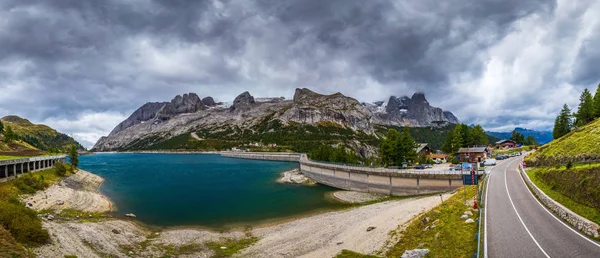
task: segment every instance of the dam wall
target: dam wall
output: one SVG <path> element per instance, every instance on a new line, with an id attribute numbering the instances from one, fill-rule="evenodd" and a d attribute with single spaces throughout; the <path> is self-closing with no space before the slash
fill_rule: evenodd
<path id="1" fill-rule="evenodd" d="M 300 160 L 301 154 L 297 153 L 288 153 L 266 152 L 223 152 L 219 154 L 224 157 L 235 158 L 248 159 L 263 160 L 276 161 L 280 161 L 299 162 Z"/>
<path id="2" fill-rule="evenodd" d="M 382 194 L 396 196 L 402 196 L 426 194 L 451 191 L 463 186 L 462 175 L 449 173 L 445 171 L 410 171 L 356 167 L 330 164 L 326 164 L 303 160 L 300 163 L 302 173 L 308 177 L 322 184 L 346 190 Z"/>
<path id="3" fill-rule="evenodd" d="M 305 175 L 318 183 L 345 190 L 382 194 L 396 196 L 402 196 L 427 194 L 451 191 L 463 186 L 462 175 L 461 171 L 435 170 L 431 169 L 423 170 L 397 169 L 374 168 L 336 164 L 321 162 L 310 161 L 305 154 L 289 153 L 235 152 L 220 153 L 223 157 L 280 161 L 286 161 L 299 162 L 301 171 Z"/>

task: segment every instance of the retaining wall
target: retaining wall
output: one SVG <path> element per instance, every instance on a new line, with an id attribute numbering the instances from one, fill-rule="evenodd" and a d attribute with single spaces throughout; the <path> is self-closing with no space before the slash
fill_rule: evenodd
<path id="1" fill-rule="evenodd" d="M 55 162 L 60 161 L 65 162 L 66 156 L 64 155 L 59 155 L 55 156 L 42 156 L 25 158 L 6 160 L 0 160 L 0 182 L 5 182 L 11 180 L 28 171 L 33 172 L 41 170 L 47 169 L 53 166 Z"/>
<path id="2" fill-rule="evenodd" d="M 519 170 L 522 176 L 526 183 L 543 204 L 552 211 L 559 217 L 567 222 L 580 231 L 586 234 L 597 238 L 600 234 L 600 226 L 597 224 L 573 212 L 548 196 L 533 183 L 530 179 L 527 174 L 524 170 L 520 164 L 519 166 Z"/>

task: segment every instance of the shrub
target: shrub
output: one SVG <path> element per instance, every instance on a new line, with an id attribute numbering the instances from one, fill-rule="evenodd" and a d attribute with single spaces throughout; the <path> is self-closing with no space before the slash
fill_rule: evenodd
<path id="1" fill-rule="evenodd" d="M 61 162 L 57 162 L 53 164 L 55 165 L 54 166 L 56 175 L 57 175 L 62 177 L 66 175 L 67 170 L 63 163 Z"/>
<path id="2" fill-rule="evenodd" d="M 573 165 L 571 161 L 569 161 L 566 166 L 567 169 L 571 169 L 573 166 Z"/>
<path id="3" fill-rule="evenodd" d="M 21 193 L 26 194 L 32 194 L 39 190 L 42 190 L 47 188 L 48 187 L 48 183 L 44 182 L 43 176 L 35 176 L 30 173 L 28 173 L 10 182 L 17 188 L 18 188 Z"/>
<path id="4" fill-rule="evenodd" d="M 17 241 L 23 244 L 34 246 L 40 245 L 48 243 L 50 238 L 48 232 L 42 228 L 41 222 L 35 211 L 25 207 L 23 203 L 17 203 L 4 201 L 0 201 L 0 225 L 7 229 Z"/>

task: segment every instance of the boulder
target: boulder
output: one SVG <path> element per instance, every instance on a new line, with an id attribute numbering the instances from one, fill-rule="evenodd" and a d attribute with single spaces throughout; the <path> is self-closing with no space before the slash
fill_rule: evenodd
<path id="1" fill-rule="evenodd" d="M 373 226 L 369 226 L 371 227 L 368 227 L 366 231 L 369 232 L 377 228 Z"/>
<path id="2" fill-rule="evenodd" d="M 428 249 L 415 249 L 413 250 L 407 250 L 402 254 L 401 258 L 420 258 L 425 257 L 428 255 L 429 251 Z"/>
<path id="3" fill-rule="evenodd" d="M 428 217 L 423 217 L 422 220 L 423 223 L 428 223 L 430 220 L 430 218 Z"/>
<path id="4" fill-rule="evenodd" d="M 464 213 L 460 218 L 460 219 L 465 220 L 467 220 L 469 218 L 468 215 L 464 215 Z"/>
<path id="5" fill-rule="evenodd" d="M 114 229 L 113 228 L 112 233 L 116 234 L 120 234 L 120 231 L 116 229 Z"/>
<path id="6" fill-rule="evenodd" d="M 472 223 L 476 222 L 472 219 L 470 218 L 466 220 L 465 223 L 470 224 L 468 223 Z"/>
<path id="7" fill-rule="evenodd" d="M 472 216 L 474 214 L 470 211 L 466 211 L 465 210 L 464 215 Z"/>
<path id="8" fill-rule="evenodd" d="M 423 231 L 424 232 L 428 231 L 430 228 L 430 226 L 428 226 L 424 228 Z"/>
<path id="9" fill-rule="evenodd" d="M 125 216 L 132 218 L 136 218 L 136 215 L 132 213 L 127 213 L 129 214 L 125 214 Z"/>

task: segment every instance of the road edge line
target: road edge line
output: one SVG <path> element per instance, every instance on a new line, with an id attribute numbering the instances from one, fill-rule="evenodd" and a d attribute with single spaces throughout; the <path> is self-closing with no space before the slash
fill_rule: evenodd
<path id="1" fill-rule="evenodd" d="M 547 207 L 541 203 L 538 199 L 532 192 L 530 188 L 526 183 L 523 177 L 524 175 L 521 173 L 526 173 L 522 170 L 520 164 L 517 170 L 520 170 L 519 173 L 523 183 L 528 190 L 528 191 L 540 206 L 556 220 L 569 229 L 575 233 L 589 242 L 599 247 L 600 247 L 600 244 L 599 244 L 594 241 L 583 235 L 578 231 L 574 229 L 563 221 L 561 219 L 557 218 L 555 214 L 549 211 Z M 540 188 L 539 190 L 543 192 Z"/>
<path id="2" fill-rule="evenodd" d="M 487 229 L 488 225 L 487 220 L 488 214 L 487 207 L 489 187 L 489 182 L 491 179 L 492 173 L 490 169 L 490 173 L 486 176 L 488 177 L 486 181 L 485 188 L 485 193 L 483 210 L 484 214 L 484 232 L 483 230 L 484 238 L 484 244 L 483 257 L 486 258 L 488 257 L 488 240 L 487 242 L 488 236 Z"/>
<path id="3" fill-rule="evenodd" d="M 525 224 L 518 212 L 510 194 L 507 184 L 507 177 L 506 172 L 507 174 L 507 168 L 511 166 L 515 161 L 519 161 L 517 160 L 512 160 L 507 166 L 504 170 L 504 178 L 505 186 L 509 199 L 510 202 L 519 220 L 524 227 L 531 238 L 537 246 L 543 253 L 546 257 L 550 258 L 550 257 L 541 246 L 533 236 Z"/>

